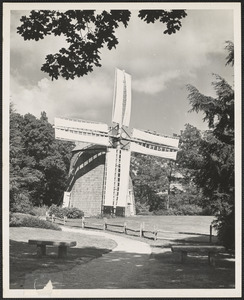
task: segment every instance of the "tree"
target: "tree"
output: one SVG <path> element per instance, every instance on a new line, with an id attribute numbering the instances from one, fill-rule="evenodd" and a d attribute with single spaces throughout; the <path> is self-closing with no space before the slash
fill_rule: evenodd
<path id="1" fill-rule="evenodd" d="M 178 175 L 184 172 L 182 167 L 176 162 L 157 157 L 144 155 L 136 153 L 131 157 L 131 178 L 132 178 L 135 195 L 136 205 L 142 209 L 148 209 L 148 211 L 157 211 L 161 210 L 166 211 L 172 208 L 179 208 L 178 201 L 180 197 L 178 195 L 182 193 L 182 189 L 179 190 L 177 187 Z"/>
<path id="2" fill-rule="evenodd" d="M 212 83 L 216 92 L 216 98 L 206 96 L 202 94 L 194 87 L 188 85 L 189 94 L 188 98 L 192 107 L 191 111 L 199 112 L 200 111 L 204 113 L 204 121 L 208 122 L 210 130 L 205 133 L 200 144 L 199 153 L 202 157 L 201 166 L 198 171 L 196 177 L 196 182 L 206 196 L 210 199 L 212 207 L 217 217 L 216 226 L 220 238 L 227 247 L 234 247 L 234 209 L 235 205 L 234 200 L 234 90 L 224 79 L 217 75 L 215 75 L 216 80 Z M 233 48 L 231 43 L 227 42 L 229 54 L 227 58 L 227 64 L 234 64 Z"/>
<path id="3" fill-rule="evenodd" d="M 32 205 L 40 205 L 44 204 L 49 205 L 59 202 L 64 190 L 65 190 L 69 165 L 70 155 L 73 144 L 68 142 L 61 142 L 56 140 L 54 134 L 54 130 L 48 120 L 45 112 L 42 112 L 40 120 L 30 114 L 22 116 L 14 111 L 11 104 L 10 119 L 10 205 L 11 211 L 29 211 Z"/>
<path id="4" fill-rule="evenodd" d="M 38 41 L 48 35 L 58 36 L 63 35 L 68 45 L 66 48 L 61 48 L 58 53 L 46 55 L 46 62 L 42 65 L 41 70 L 47 73 L 53 79 L 57 79 L 61 76 L 67 79 L 73 79 L 77 76 L 78 77 L 86 75 L 90 72 L 92 72 L 94 67 L 100 67 L 100 49 L 105 46 L 110 50 L 117 47 L 118 41 L 114 31 L 122 24 L 126 28 L 130 20 L 131 14 L 130 10 L 117 10 L 103 11 L 99 13 L 94 10 L 69 10 L 64 12 L 45 10 L 31 10 L 29 17 L 23 16 L 21 19 L 22 25 L 17 28 L 17 32 L 26 40 L 34 40 Z M 138 16 L 142 20 L 148 23 L 153 23 L 157 21 L 167 25 L 163 33 L 166 34 L 172 34 L 179 30 L 182 26 L 181 21 L 187 15 L 185 10 L 140 10 Z"/>
<path id="5" fill-rule="evenodd" d="M 208 205 L 207 198 L 202 193 L 202 188 L 198 184 L 197 180 L 199 171 L 202 168 L 204 159 L 200 149 L 202 141 L 202 132 L 195 127 L 189 124 L 185 124 L 185 129 L 181 133 L 179 143 L 179 150 L 177 156 L 177 161 L 178 167 L 181 172 L 183 176 L 183 180 L 184 193 L 180 194 L 183 199 L 188 198 L 189 204 L 197 205 L 204 209 L 206 213 L 210 213 L 210 208 Z M 187 203 L 186 199 L 183 203 Z"/>
<path id="6" fill-rule="evenodd" d="M 165 162 L 163 159 L 151 156 L 141 155 L 143 154 L 134 153 L 131 159 L 131 175 L 134 189 L 136 205 L 144 208 L 148 208 L 149 211 L 153 211 L 164 208 L 164 202 L 161 196 L 167 194 L 168 182 L 167 174 L 165 166 Z"/>

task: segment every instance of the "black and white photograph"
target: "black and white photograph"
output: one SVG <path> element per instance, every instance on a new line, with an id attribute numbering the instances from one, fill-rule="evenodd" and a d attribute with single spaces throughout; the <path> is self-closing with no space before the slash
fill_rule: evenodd
<path id="1" fill-rule="evenodd" d="M 241 108 L 241 4 L 237 2 L 208 2 L 204 3 L 184 2 L 59 3 L 53 2 L 5 3 L 3 5 L 3 208 L 3 298 L 92 298 L 131 297 L 150 298 L 183 297 L 224 298 L 241 297 Z"/>

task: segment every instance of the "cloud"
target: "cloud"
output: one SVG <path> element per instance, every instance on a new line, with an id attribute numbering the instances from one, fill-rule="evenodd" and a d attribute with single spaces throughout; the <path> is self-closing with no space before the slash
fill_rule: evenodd
<path id="1" fill-rule="evenodd" d="M 101 114 L 104 109 L 108 109 L 112 106 L 113 86 L 108 85 L 109 80 L 106 77 L 97 75 L 94 79 L 88 78 L 76 79 L 72 81 L 67 81 L 63 79 L 52 81 L 46 78 L 40 80 L 37 85 L 27 88 L 22 85 L 16 78 L 12 78 L 11 85 L 11 97 L 18 112 L 22 114 L 26 113 L 27 111 L 39 117 L 42 110 L 48 112 L 49 121 L 53 121 L 54 116 L 72 117 L 76 116 L 85 119 L 95 120 L 100 118 L 102 122 L 104 118 Z"/>
<path id="2" fill-rule="evenodd" d="M 150 94 L 152 95 L 158 93 L 162 91 L 167 87 L 167 83 L 168 83 L 172 80 L 179 77 L 180 75 L 180 71 L 178 70 L 173 70 L 171 71 L 165 72 L 158 75 L 147 77 L 142 77 L 144 78 L 134 80 L 132 85 L 134 90 L 138 92 Z"/>

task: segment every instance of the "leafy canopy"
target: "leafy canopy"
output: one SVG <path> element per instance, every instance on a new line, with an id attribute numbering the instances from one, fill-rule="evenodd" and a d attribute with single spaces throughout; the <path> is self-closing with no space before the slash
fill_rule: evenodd
<path id="1" fill-rule="evenodd" d="M 46 55 L 45 63 L 41 66 L 41 70 L 47 73 L 53 79 L 57 79 L 61 76 L 68 80 L 83 76 L 93 71 L 93 67 L 101 67 L 100 60 L 100 49 L 106 46 L 110 50 L 117 47 L 115 46 L 119 43 L 114 31 L 122 24 L 126 28 L 130 20 L 131 14 L 130 10 L 114 10 L 98 12 L 94 10 L 69 10 L 64 12 L 45 10 L 32 10 L 29 16 L 22 16 L 20 20 L 23 24 L 17 28 L 17 32 L 26 40 L 33 40 L 38 41 L 48 35 L 60 36 L 64 35 L 68 46 L 60 49 L 58 53 Z M 166 25 L 166 28 L 163 33 L 169 35 L 181 29 L 181 19 L 187 15 L 185 10 L 173 10 L 169 11 L 163 10 L 140 10 L 138 16 L 139 18 L 147 23 L 154 23 L 156 20 Z"/>
<path id="2" fill-rule="evenodd" d="M 215 89 L 216 94 L 215 98 L 201 94 L 196 87 L 188 85 L 189 94 L 188 97 L 192 107 L 191 111 L 199 112 L 200 111 L 204 113 L 204 121 L 207 121 L 210 129 L 202 134 L 199 145 L 198 155 L 200 158 L 200 164 L 196 168 L 194 175 L 194 179 L 196 183 L 202 190 L 204 194 L 208 199 L 213 211 L 217 217 L 216 226 L 220 240 L 228 247 L 234 248 L 234 224 L 235 192 L 234 179 L 235 175 L 234 170 L 234 96 L 234 89 L 219 75 L 215 75 L 216 80 L 212 83 Z M 227 41 L 226 49 L 228 53 L 226 64 L 234 65 L 234 47 L 232 42 Z M 192 166 L 192 162 L 188 165 Z"/>
<path id="3" fill-rule="evenodd" d="M 39 119 L 29 113 L 23 116 L 15 112 L 12 105 L 10 107 L 10 205 L 11 211 L 26 211 L 32 205 L 50 205 L 53 203 L 58 203 L 62 195 L 66 185 L 68 171 L 71 152 L 73 144 L 69 142 L 62 142 L 55 139 L 54 129 L 48 120 L 44 111 Z"/>

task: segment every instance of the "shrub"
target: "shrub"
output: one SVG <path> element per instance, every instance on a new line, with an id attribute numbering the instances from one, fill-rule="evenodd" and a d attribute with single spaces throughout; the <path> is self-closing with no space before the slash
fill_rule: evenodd
<path id="1" fill-rule="evenodd" d="M 183 205 L 179 208 L 179 211 L 182 216 L 183 215 L 201 215 L 202 213 L 202 208 L 194 204 L 185 204 Z"/>
<path id="2" fill-rule="evenodd" d="M 47 211 L 48 211 L 48 207 L 44 205 L 45 206 L 39 206 L 41 207 L 34 206 L 31 210 L 30 214 L 34 215 L 35 216 L 45 216 Z"/>
<path id="3" fill-rule="evenodd" d="M 33 208 L 31 203 L 27 195 L 23 193 L 18 194 L 20 195 L 15 195 L 14 199 L 15 200 L 11 201 L 10 208 L 11 212 L 16 212 L 25 213 L 27 214 L 31 212 L 32 208 Z"/>
<path id="4" fill-rule="evenodd" d="M 154 215 L 181 215 L 181 214 L 177 209 L 173 208 L 169 208 L 168 210 L 164 209 L 161 209 L 153 212 Z"/>
<path id="5" fill-rule="evenodd" d="M 168 210 L 164 209 L 161 209 L 153 212 L 154 215 L 201 215 L 202 213 L 202 208 L 196 205 L 185 204 L 178 208 L 169 208 Z"/>
<path id="6" fill-rule="evenodd" d="M 66 216 L 67 218 L 76 219 L 84 217 L 84 212 L 77 208 L 68 208 Z"/>
<path id="7" fill-rule="evenodd" d="M 235 249 L 235 218 L 234 211 L 231 212 L 227 214 L 223 214 L 219 215 L 215 221 L 213 223 L 217 231 L 217 235 L 220 242 L 222 242 L 224 246 L 228 249 Z"/>
<path id="8" fill-rule="evenodd" d="M 136 202 L 136 214 L 139 215 L 151 215 L 152 213 L 153 212 L 149 212 L 149 205 L 148 205 L 144 203 Z"/>
<path id="9" fill-rule="evenodd" d="M 66 208 L 68 207 L 63 208 L 53 204 L 49 209 L 48 211 L 49 215 L 54 215 L 59 218 L 63 218 L 65 215 L 68 218 L 72 219 L 76 219 L 81 218 L 84 216 L 84 212 L 77 208 Z"/>
<path id="10" fill-rule="evenodd" d="M 31 215 L 19 213 L 14 213 L 10 214 L 10 227 L 31 227 L 47 229 L 56 230 L 61 230 L 61 228 L 56 224 L 43 220 L 42 220 L 37 217 Z"/>

